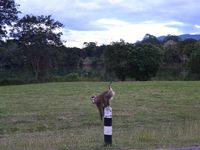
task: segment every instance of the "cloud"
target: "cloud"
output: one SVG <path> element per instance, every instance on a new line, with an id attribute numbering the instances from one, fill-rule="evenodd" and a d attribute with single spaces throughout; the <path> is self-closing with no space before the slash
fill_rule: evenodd
<path id="1" fill-rule="evenodd" d="M 109 0 L 107 1 L 111 4 L 118 4 L 123 2 L 123 0 Z"/>
<path id="2" fill-rule="evenodd" d="M 195 28 L 200 29 L 200 25 L 195 25 Z"/>
<path id="3" fill-rule="evenodd" d="M 67 45 L 82 47 L 83 42 L 88 42 L 95 41 L 101 44 L 108 44 L 112 41 L 116 41 L 121 38 L 129 42 L 134 42 L 142 39 L 145 34 L 148 33 L 157 36 L 171 34 L 194 33 L 198 33 L 200 29 L 199 25 L 200 21 L 196 18 L 200 18 L 199 7 L 199 0 L 160 0 L 152 0 L 154 1 L 146 0 L 58 0 L 50 0 L 46 1 L 36 0 L 16 0 L 16 3 L 20 4 L 20 10 L 23 14 L 44 15 L 52 15 L 54 19 L 59 21 L 65 25 L 65 29 L 63 29 L 63 39 L 68 40 Z"/>
<path id="4" fill-rule="evenodd" d="M 54 17 L 62 22 L 67 26 L 71 18 L 78 20 L 85 20 L 85 22 L 89 22 L 94 21 L 100 18 L 104 18 L 106 17 L 135 22 L 149 20 L 151 19 L 156 20 L 164 21 L 169 20 L 173 20 L 183 22 L 198 24 L 200 22 L 195 18 L 200 18 L 199 9 L 199 0 L 168 0 L 169 1 L 163 0 L 155 0 L 151 1 L 147 0 L 94 0 L 96 1 L 90 0 L 50 0 L 46 1 L 36 0 L 16 0 L 16 2 L 20 4 L 20 9 L 23 13 L 27 14 L 37 14 L 35 15 L 44 14 L 50 14 Z"/>
<path id="5" fill-rule="evenodd" d="M 147 21 L 135 24 L 121 20 L 105 18 L 102 18 L 97 20 L 94 22 L 105 29 L 101 31 L 84 31 L 68 30 L 68 33 L 64 34 L 67 36 L 63 37 L 63 38 L 67 40 L 66 46 L 72 47 L 75 46 L 82 47 L 84 42 L 91 42 L 91 41 L 96 42 L 100 45 L 103 44 L 108 44 L 112 42 L 113 41 L 118 41 L 121 39 L 123 39 L 128 42 L 133 43 L 137 41 L 138 40 L 142 40 L 145 34 L 147 33 L 151 34 L 155 36 L 158 36 L 170 34 L 174 35 L 174 34 L 178 35 L 183 33 L 177 28 L 168 26 L 170 24 L 176 24 L 180 25 L 180 23 L 176 23 L 172 21 L 160 23 L 153 21 Z"/>
<path id="6" fill-rule="evenodd" d="M 176 21 L 171 21 L 167 23 L 167 25 L 178 26 L 185 26 L 186 24 L 182 22 Z"/>

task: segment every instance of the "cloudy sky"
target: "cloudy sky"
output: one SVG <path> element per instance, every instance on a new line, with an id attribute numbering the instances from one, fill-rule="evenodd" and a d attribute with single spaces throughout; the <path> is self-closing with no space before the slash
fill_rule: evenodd
<path id="1" fill-rule="evenodd" d="M 65 25 L 64 29 L 62 29 L 63 34 L 62 39 L 67 41 L 65 46 L 72 47 L 82 47 L 84 42 L 97 42 L 99 45 L 104 44 L 108 44 L 113 41 L 118 41 L 123 38 L 127 42 L 135 42 L 142 39 L 147 32 L 155 36 L 168 35 L 168 34 L 177 35 L 189 33 L 192 34 L 200 34 L 200 15 L 199 11 L 200 7 L 200 0 L 14 0 L 20 5 L 19 9 L 22 13 L 21 16 L 26 14 L 41 15 L 51 15 L 54 19 L 59 21 Z"/>

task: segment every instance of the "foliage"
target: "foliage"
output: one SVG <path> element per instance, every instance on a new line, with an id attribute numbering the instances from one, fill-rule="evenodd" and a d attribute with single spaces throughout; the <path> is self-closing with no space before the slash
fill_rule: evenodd
<path id="1" fill-rule="evenodd" d="M 79 69 L 77 68 L 81 67 L 81 60 L 82 62 L 81 55 L 81 49 L 77 48 L 67 48 L 63 47 L 59 50 L 61 50 L 60 52 L 60 56 L 61 60 L 58 62 L 60 62 L 59 67 L 61 67 L 62 70 L 62 68 L 73 69 Z"/>
<path id="2" fill-rule="evenodd" d="M 200 48 L 198 45 L 196 49 L 192 54 L 192 55 L 190 59 L 189 66 L 191 72 L 197 74 L 199 77 L 200 80 L 200 68 L 199 70 L 200 66 Z"/>
<path id="3" fill-rule="evenodd" d="M 93 42 L 84 42 L 83 45 L 84 43 L 84 47 L 85 55 L 89 57 L 94 57 L 96 49 L 97 49 L 97 43 Z"/>
<path id="4" fill-rule="evenodd" d="M 163 41 L 163 42 L 172 41 L 176 42 L 180 41 L 180 38 L 178 36 L 174 35 L 169 35 L 165 37 Z"/>
<path id="5" fill-rule="evenodd" d="M 112 80 L 118 80 L 125 81 L 128 77 L 129 81 L 133 79 L 138 80 L 150 80 L 151 78 L 156 76 L 158 69 L 160 70 L 159 74 L 162 75 L 167 71 L 170 77 L 161 78 L 166 80 L 191 79 L 196 79 L 190 75 L 194 72 L 192 68 L 199 68 L 195 63 L 191 63 L 194 59 L 196 51 L 198 48 L 199 41 L 189 39 L 181 41 L 175 36 L 168 35 L 162 43 L 156 37 L 147 33 L 142 41 L 134 43 L 135 44 L 128 43 L 123 40 L 106 45 L 97 46 L 97 42 L 85 42 L 83 48 L 68 48 L 63 45 L 61 39 L 62 33 L 57 31 L 64 26 L 60 22 L 56 21 L 49 16 L 40 16 L 26 15 L 15 24 L 12 34 L 15 38 L 14 40 L 0 41 L 0 72 L 7 72 L 10 70 L 14 70 L 18 71 L 21 70 L 32 71 L 36 79 L 33 79 L 31 75 L 29 80 L 23 80 L 24 83 L 28 82 L 63 81 L 69 81 L 70 77 L 66 77 L 70 73 L 78 73 L 78 77 L 70 80 L 105 80 L 103 81 Z M 1 78 L 7 80 L 11 80 L 11 78 Z M 179 71 L 173 74 L 174 69 Z"/>
<path id="6" fill-rule="evenodd" d="M 128 58 L 127 60 L 129 53 L 130 49 L 130 45 L 129 44 L 122 40 L 119 41 L 121 42 L 114 42 L 106 48 L 104 55 L 105 63 L 106 70 L 109 72 L 114 72 L 117 77 L 122 81 L 124 81 L 126 78 L 128 74 Z"/>
<path id="7" fill-rule="evenodd" d="M 141 42 L 142 43 L 147 43 L 155 45 L 158 45 L 156 46 L 160 45 L 160 41 L 157 39 L 158 38 L 150 34 L 146 34 Z"/>
<path id="8" fill-rule="evenodd" d="M 159 68 L 160 63 L 162 59 L 162 54 L 161 49 L 151 44 L 138 44 L 134 46 L 130 52 L 129 57 L 128 55 L 129 67 L 129 72 L 130 76 L 135 78 L 137 80 L 149 80 L 150 78 L 155 76 Z"/>
<path id="9" fill-rule="evenodd" d="M 17 14 L 20 12 L 17 10 L 17 7 L 20 6 L 16 4 L 14 0 L 0 0 L 0 40 L 4 37 L 6 37 L 7 31 L 6 26 L 11 26 L 13 22 L 17 20 L 18 18 Z"/>
<path id="10" fill-rule="evenodd" d="M 47 79 L 48 82 L 61 82 L 76 81 L 80 81 L 80 77 L 78 73 L 70 73 L 64 76 L 62 76 L 54 75 L 52 76 Z"/>
<path id="11" fill-rule="evenodd" d="M 14 30 L 14 35 L 20 42 L 23 46 L 35 46 L 42 47 L 42 48 L 46 46 L 58 46 L 62 45 L 62 43 L 60 38 L 62 34 L 61 32 L 56 33 L 55 29 L 56 30 L 60 30 L 59 29 L 64 26 L 59 22 L 54 20 L 50 15 L 48 16 L 42 16 L 44 15 L 39 16 L 27 15 L 20 19 L 14 27 L 15 27 Z"/>
<path id="12" fill-rule="evenodd" d="M 190 56 L 192 53 L 196 48 L 196 46 L 197 40 L 193 39 L 187 39 L 183 41 L 181 41 L 179 42 L 179 46 L 178 44 L 181 53 L 186 55 L 187 57 L 191 57 Z"/>
<path id="13" fill-rule="evenodd" d="M 60 22 L 56 21 L 49 16 L 37 16 L 27 15 L 20 19 L 15 26 L 13 35 L 19 40 L 21 48 L 22 49 L 24 50 L 24 54 L 27 59 L 29 62 L 35 75 L 36 80 L 44 80 L 45 77 L 48 69 L 49 55 L 50 54 L 49 49 L 53 47 L 57 47 L 62 45 L 61 39 L 60 38 L 62 34 L 61 32 L 57 33 L 54 31 L 59 29 L 63 26 Z"/>
<path id="14" fill-rule="evenodd" d="M 0 85 L 19 85 L 27 83 L 28 82 L 26 82 L 23 80 L 11 78 L 10 79 L 6 78 L 5 78 L 0 81 Z"/>
<path id="15" fill-rule="evenodd" d="M 0 70 L 10 70 L 14 69 L 18 70 L 23 68 L 25 64 L 24 64 L 25 62 L 22 51 L 18 48 L 18 46 L 17 41 L 13 40 L 9 40 L 5 43 L 2 43 L 0 46 Z"/>
<path id="16" fill-rule="evenodd" d="M 150 78 L 155 76 L 157 71 L 158 71 L 160 62 L 161 62 L 161 50 L 157 47 L 151 44 L 146 43 L 144 44 L 140 43 L 133 45 L 126 43 L 125 42 L 121 40 L 120 42 L 113 43 L 112 45 L 105 50 L 105 58 L 106 62 L 105 63 L 108 69 L 109 70 L 114 72 L 119 79 L 123 81 L 129 76 L 134 78 L 137 80 L 149 80 Z"/>
<path id="17" fill-rule="evenodd" d="M 171 64 L 180 63 L 181 61 L 181 54 L 179 48 L 178 50 L 178 46 L 177 42 L 175 42 L 171 40 L 168 41 L 167 41 L 163 44 L 164 54 L 163 63 L 167 64 Z"/>

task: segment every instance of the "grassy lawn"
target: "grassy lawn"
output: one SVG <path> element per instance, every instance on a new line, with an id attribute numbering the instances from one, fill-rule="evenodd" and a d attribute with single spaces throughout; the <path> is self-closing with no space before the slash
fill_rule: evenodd
<path id="1" fill-rule="evenodd" d="M 96 93 L 99 93 L 107 89 L 108 83 L 102 82 L 80 82 L 58 83 L 36 84 L 12 86 L 6 86 L 0 87 L 0 150 L 74 150 L 127 149 L 136 149 L 138 148 L 145 149 L 189 146 L 200 145 L 200 82 L 188 82 L 183 81 L 169 82 L 159 82 L 113 82 L 112 86 L 116 93 L 116 95 L 112 102 L 113 114 L 113 145 L 110 147 L 103 147 L 103 125 L 99 118 L 96 108 L 89 100 L 90 96 Z"/>

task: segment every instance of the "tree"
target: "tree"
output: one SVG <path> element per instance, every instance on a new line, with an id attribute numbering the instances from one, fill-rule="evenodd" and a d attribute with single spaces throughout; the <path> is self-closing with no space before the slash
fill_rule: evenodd
<path id="1" fill-rule="evenodd" d="M 155 76 L 159 68 L 159 65 L 161 61 L 162 55 L 161 49 L 151 44 L 138 44 L 134 46 L 133 45 L 131 52 L 130 50 L 130 54 L 128 56 L 129 74 L 130 76 L 135 78 L 137 80 L 149 80 L 150 78 Z"/>
<path id="2" fill-rule="evenodd" d="M 163 41 L 164 43 L 171 40 L 171 41 L 178 42 L 180 41 L 180 38 L 178 36 L 174 35 L 169 35 L 165 37 Z"/>
<path id="3" fill-rule="evenodd" d="M 14 33 L 13 31 L 14 37 L 18 38 L 21 47 L 24 51 L 24 53 L 32 68 L 32 70 L 35 75 L 36 80 L 44 80 L 45 77 L 47 73 L 49 65 L 49 50 L 51 50 L 53 46 L 54 47 L 58 47 L 62 46 L 61 35 L 63 34 L 60 32 L 55 32 L 58 31 L 63 26 L 60 22 L 56 21 L 49 16 L 39 16 L 27 15 L 18 21 L 14 28 Z"/>
<path id="4" fill-rule="evenodd" d="M 86 57 L 94 57 L 95 55 L 95 54 L 97 47 L 97 43 L 95 42 L 84 42 L 83 45 L 84 43 L 84 48 L 86 55 Z"/>
<path id="5" fill-rule="evenodd" d="M 129 44 L 122 40 L 119 41 L 121 42 L 114 42 L 106 48 L 104 53 L 105 63 L 106 70 L 111 73 L 113 72 L 121 81 L 124 81 L 126 78 L 128 74 L 128 60 L 127 60 L 130 48 Z"/>
<path id="6" fill-rule="evenodd" d="M 197 42 L 197 40 L 193 39 L 186 39 L 184 40 L 179 42 L 178 47 L 179 45 L 179 49 L 181 53 L 187 55 L 187 57 L 191 57 L 190 56 L 195 49 L 196 48 L 195 45 Z"/>
<path id="7" fill-rule="evenodd" d="M 142 42 L 143 43 L 149 43 L 155 45 L 159 45 L 160 43 L 160 41 L 154 36 L 150 34 L 146 34 L 143 39 Z"/>
<path id="8" fill-rule="evenodd" d="M 199 70 L 200 66 L 200 43 L 197 43 L 196 45 L 196 49 L 194 50 L 192 54 L 189 62 L 189 66 L 190 72 L 191 72 L 198 75 L 199 79 L 200 77 L 200 68 Z"/>
<path id="9" fill-rule="evenodd" d="M 17 7 L 20 6 L 16 4 L 14 0 L 0 0 L 0 40 L 4 37 L 6 37 L 7 32 L 6 28 L 6 24 L 7 26 L 11 26 L 12 24 L 12 22 L 16 21 L 18 18 L 17 14 L 20 12 L 17 10 Z"/>
<path id="10" fill-rule="evenodd" d="M 8 40 L 3 44 L 1 45 L 0 50 L 0 65 L 1 70 L 8 70 L 12 69 L 19 70 L 23 69 L 24 65 L 23 55 L 19 49 L 17 43 L 17 41 L 13 40 Z"/>
<path id="11" fill-rule="evenodd" d="M 178 48 L 178 42 L 176 42 L 172 40 L 169 40 L 167 41 L 163 44 L 164 54 L 163 62 L 168 65 L 171 64 L 177 64 L 181 62 L 181 56 L 180 52 Z"/>
<path id="12" fill-rule="evenodd" d="M 77 70 L 79 68 L 81 60 L 80 51 L 82 51 L 78 48 L 68 48 L 64 47 L 63 49 L 62 47 L 62 51 L 61 53 L 63 60 L 59 62 L 62 63 L 59 65 L 63 68 L 71 70 Z"/>

